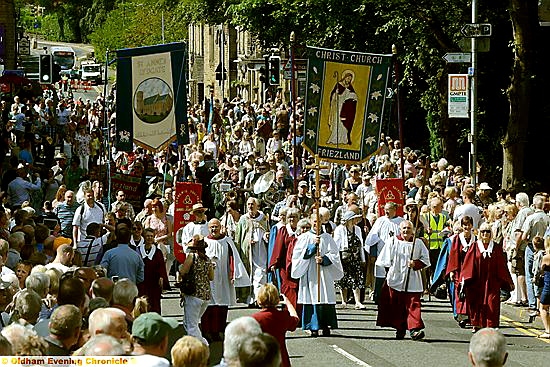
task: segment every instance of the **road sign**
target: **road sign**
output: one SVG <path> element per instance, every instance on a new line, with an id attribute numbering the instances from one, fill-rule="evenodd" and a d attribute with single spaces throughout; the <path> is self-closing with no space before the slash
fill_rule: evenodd
<path id="1" fill-rule="evenodd" d="M 471 53 L 446 53 L 443 58 L 443 59 L 449 63 L 470 63 L 471 61 Z"/>
<path id="2" fill-rule="evenodd" d="M 469 87 L 469 77 L 465 74 L 448 74 L 448 114 L 449 118 L 469 118 L 469 95 L 468 91 Z"/>
<path id="3" fill-rule="evenodd" d="M 19 55 L 30 55 L 30 42 L 28 38 L 21 38 L 18 43 L 19 45 L 18 47 L 19 51 Z"/>
<path id="4" fill-rule="evenodd" d="M 465 24 L 461 29 L 461 33 L 466 37 L 487 37 L 491 36 L 492 32 L 492 25 L 487 23 L 474 23 L 470 24 Z"/>

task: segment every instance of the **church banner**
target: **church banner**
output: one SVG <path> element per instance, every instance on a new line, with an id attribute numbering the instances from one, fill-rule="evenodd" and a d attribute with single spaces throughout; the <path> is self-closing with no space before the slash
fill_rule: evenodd
<path id="1" fill-rule="evenodd" d="M 318 154 L 322 160 L 343 163 L 359 163 L 365 161 L 378 150 L 387 87 L 389 80 L 392 55 L 374 54 L 307 47 L 308 59 L 307 89 L 304 116 L 304 146 L 311 154 Z"/>
<path id="2" fill-rule="evenodd" d="M 176 182 L 176 192 L 174 214 L 174 254 L 177 260 L 181 263 L 183 263 L 185 259 L 185 254 L 183 250 L 182 244 L 177 243 L 175 240 L 177 231 L 188 223 L 194 221 L 195 219 L 191 212 L 193 204 L 201 201 L 202 189 L 202 185 L 197 183 L 187 182 Z"/>
<path id="3" fill-rule="evenodd" d="M 404 206 L 405 202 L 404 191 L 404 183 L 403 179 L 399 178 L 389 178 L 387 179 L 376 179 L 376 191 L 378 194 L 378 208 L 377 206 L 378 217 L 383 216 L 384 214 L 384 207 L 387 202 L 393 202 L 398 205 L 397 210 L 397 216 L 404 216 Z"/>
<path id="4" fill-rule="evenodd" d="M 187 50 L 185 43 L 172 43 L 160 45 L 130 49 L 117 50 L 117 75 L 116 96 L 117 100 L 116 117 L 116 148 L 121 151 L 132 151 L 134 143 L 149 150 L 158 151 L 162 150 L 169 144 L 177 139 L 179 144 L 188 144 L 187 121 L 187 97 L 186 92 L 187 84 L 186 80 Z"/>

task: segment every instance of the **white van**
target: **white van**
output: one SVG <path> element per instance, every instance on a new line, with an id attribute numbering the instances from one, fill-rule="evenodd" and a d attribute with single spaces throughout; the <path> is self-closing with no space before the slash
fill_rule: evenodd
<path id="1" fill-rule="evenodd" d="M 102 84 L 102 65 L 98 63 L 88 62 L 82 62 L 80 70 L 80 79 L 83 81 L 89 81 L 96 84 Z"/>

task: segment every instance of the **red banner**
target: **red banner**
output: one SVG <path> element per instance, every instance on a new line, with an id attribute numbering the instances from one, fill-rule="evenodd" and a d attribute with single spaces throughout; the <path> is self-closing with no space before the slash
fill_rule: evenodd
<path id="1" fill-rule="evenodd" d="M 393 202 L 398 205 L 397 212 L 398 216 L 404 216 L 404 205 L 405 201 L 404 192 L 404 183 L 403 179 L 399 178 L 391 178 L 387 179 L 376 179 L 376 188 L 378 195 L 378 217 L 385 215 L 383 210 L 385 203 L 389 202 Z"/>
<path id="2" fill-rule="evenodd" d="M 141 178 L 139 177 L 129 175 L 120 173 L 112 173 L 111 180 L 111 190 L 114 197 L 119 190 L 123 190 L 126 196 L 125 201 L 131 204 L 136 210 L 142 207 L 141 199 L 142 195 L 141 184 Z"/>
<path id="3" fill-rule="evenodd" d="M 194 217 L 191 213 L 192 205 L 201 201 L 202 188 L 201 184 L 186 182 L 176 182 L 176 192 L 174 214 L 174 254 L 177 260 L 182 264 L 185 260 L 185 254 L 183 250 L 182 244 L 176 242 L 175 240 L 177 231 L 188 223 L 194 221 Z"/>

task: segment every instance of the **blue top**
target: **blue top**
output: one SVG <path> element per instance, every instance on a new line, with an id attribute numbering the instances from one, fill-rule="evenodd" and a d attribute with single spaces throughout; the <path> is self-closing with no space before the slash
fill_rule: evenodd
<path id="1" fill-rule="evenodd" d="M 144 264 L 142 258 L 136 251 L 131 249 L 128 244 L 120 244 L 115 248 L 107 251 L 102 258 L 100 265 L 107 269 L 107 277 L 118 276 L 121 278 L 127 278 L 136 284 L 140 283 L 144 281 Z"/>

